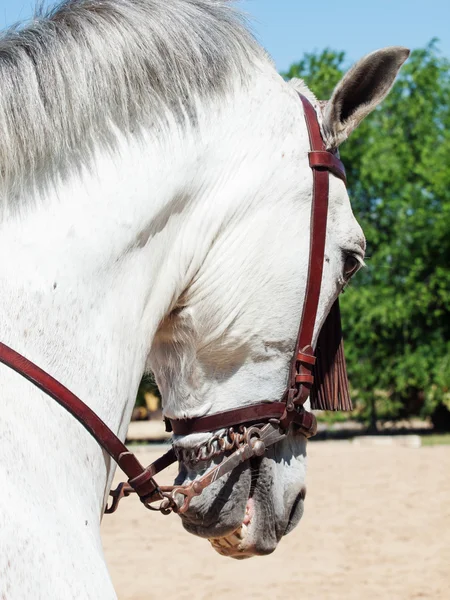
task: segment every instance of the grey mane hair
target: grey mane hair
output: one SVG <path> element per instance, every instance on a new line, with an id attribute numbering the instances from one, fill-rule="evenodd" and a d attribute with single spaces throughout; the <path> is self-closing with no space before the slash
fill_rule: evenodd
<path id="1" fill-rule="evenodd" d="M 293 78 L 288 81 L 288 84 L 292 87 L 298 92 L 302 94 L 310 100 L 314 106 L 318 104 L 318 101 L 315 95 L 309 88 L 303 79 L 297 78 Z"/>
<path id="2" fill-rule="evenodd" d="M 145 126 L 160 131 L 165 125 L 164 115 L 171 111 L 180 127 L 188 121 L 195 124 L 198 100 L 205 101 L 226 95 L 236 80 L 244 85 L 251 75 L 251 65 L 267 57 L 246 27 L 244 18 L 227 0 L 67 0 L 46 14 L 38 14 L 28 26 L 8 29 L 0 39 L 0 196 L 9 203 L 18 198 L 32 185 L 39 185 L 57 175 L 64 176 L 75 166 L 87 163 L 96 144 L 113 145 L 117 130 L 129 134 Z"/>

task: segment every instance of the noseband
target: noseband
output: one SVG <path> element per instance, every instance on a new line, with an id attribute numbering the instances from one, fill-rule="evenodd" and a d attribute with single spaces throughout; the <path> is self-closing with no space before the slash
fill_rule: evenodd
<path id="1" fill-rule="evenodd" d="M 147 467 L 143 467 L 137 458 L 89 407 L 60 383 L 33 363 L 4 344 L 0 342 L 0 361 L 27 379 L 57 402 L 77 419 L 128 476 L 128 483 L 121 483 L 116 490 L 111 491 L 112 501 L 104 512 L 111 513 L 115 511 L 121 498 L 135 492 L 146 507 L 166 513 L 174 512 L 185 513 L 193 497 L 200 495 L 205 488 L 250 458 L 264 455 L 268 447 L 285 438 L 289 432 L 295 431 L 308 438 L 316 433 L 317 425 L 315 416 L 303 407 L 311 393 L 311 408 L 351 410 L 342 344 L 339 309 L 336 301 L 319 336 L 316 356 L 312 346 L 321 286 L 324 259 L 329 193 L 329 172 L 346 182 L 344 166 L 334 153 L 327 150 L 323 141 L 316 113 L 312 105 L 304 96 L 300 95 L 310 140 L 309 164 L 313 174 L 313 189 L 311 210 L 309 264 L 304 304 L 287 387 L 281 401 L 260 403 L 232 410 L 185 420 L 166 419 L 166 428 L 177 436 L 226 430 L 190 453 L 190 462 L 210 460 L 219 454 L 228 453 L 226 458 L 192 483 L 182 486 L 159 486 L 154 479 L 155 475 L 176 461 L 181 453 L 173 448 Z M 159 502 L 156 508 L 151 505 Z"/>

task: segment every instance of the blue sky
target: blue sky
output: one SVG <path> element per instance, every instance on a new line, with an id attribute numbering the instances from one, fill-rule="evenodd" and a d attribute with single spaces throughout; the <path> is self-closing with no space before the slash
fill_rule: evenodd
<path id="1" fill-rule="evenodd" d="M 412 48 L 423 47 L 434 37 L 440 38 L 440 49 L 445 56 L 450 57 L 450 0 L 266 0 L 244 0 L 240 3 L 244 11 L 253 16 L 253 29 L 257 37 L 273 57 L 279 70 L 285 70 L 305 52 L 323 49 L 328 46 L 337 50 L 345 50 L 350 61 L 356 60 L 366 53 L 387 45 L 402 45 Z M 36 3 L 32 0 L 0 0 L 0 28 L 30 16 Z M 55 4 L 48 0 L 45 4 Z"/>

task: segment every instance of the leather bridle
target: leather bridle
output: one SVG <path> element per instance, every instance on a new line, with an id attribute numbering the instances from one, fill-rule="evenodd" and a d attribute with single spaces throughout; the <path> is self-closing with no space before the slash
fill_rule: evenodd
<path id="1" fill-rule="evenodd" d="M 310 142 L 309 162 L 313 175 L 313 189 L 311 210 L 309 263 L 304 304 L 287 387 L 281 401 L 260 403 L 236 409 L 185 420 L 166 419 L 167 429 L 177 435 L 184 436 L 196 433 L 211 433 L 218 430 L 225 430 L 223 434 L 214 438 L 214 444 L 207 444 L 206 454 L 199 453 L 197 460 L 205 460 L 214 455 L 225 453 L 230 454 L 198 479 L 185 486 L 158 486 L 153 477 L 178 459 L 174 448 L 145 468 L 137 458 L 89 407 L 54 378 L 8 346 L 0 342 L 0 361 L 27 379 L 57 402 L 77 419 L 128 476 L 128 483 L 121 483 L 116 490 L 111 491 L 112 503 L 104 512 L 110 513 L 115 511 L 121 498 L 135 491 L 146 507 L 153 509 L 152 503 L 159 502 L 158 511 L 185 513 L 193 497 L 202 493 L 203 489 L 235 468 L 242 462 L 256 456 L 262 456 L 271 445 L 283 439 L 293 430 L 308 438 L 316 433 L 317 425 L 315 416 L 303 407 L 312 390 L 311 408 L 350 409 L 340 329 L 339 309 L 336 302 L 327 320 L 333 329 L 323 326 L 318 342 L 320 369 L 312 345 L 320 295 L 325 247 L 329 192 L 329 172 L 346 182 L 345 168 L 337 156 L 325 148 L 315 110 L 307 98 L 299 94 L 303 106 Z M 315 365 L 320 374 L 320 386 L 317 381 L 313 389 Z M 333 331 L 334 341 L 327 338 L 327 330 Z"/>

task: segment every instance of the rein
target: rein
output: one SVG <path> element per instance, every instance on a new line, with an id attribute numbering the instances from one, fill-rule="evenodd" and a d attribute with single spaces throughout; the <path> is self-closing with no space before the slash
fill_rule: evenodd
<path id="1" fill-rule="evenodd" d="M 216 451 L 210 443 L 205 456 L 215 456 L 221 453 L 232 452 L 224 460 L 192 483 L 182 486 L 159 486 L 154 479 L 155 475 L 178 460 L 173 448 L 145 468 L 135 456 L 96 414 L 78 397 L 42 369 L 0 341 L 0 362 L 17 372 L 61 405 L 81 424 L 127 475 L 129 483 L 123 483 L 109 493 L 113 500 L 104 512 L 111 513 L 117 509 L 120 499 L 135 492 L 146 507 L 167 514 L 171 512 L 185 513 L 192 498 L 201 494 L 205 488 L 250 458 L 263 456 L 267 448 L 286 437 L 292 429 L 308 438 L 315 435 L 317 427 L 315 416 L 303 408 L 312 390 L 312 408 L 349 410 L 351 406 L 349 397 L 341 335 L 339 310 L 337 300 L 319 336 L 317 357 L 312 347 L 312 342 L 320 294 L 324 258 L 329 192 L 329 172 L 346 182 L 345 170 L 341 161 L 325 147 L 316 113 L 309 100 L 299 94 L 302 103 L 310 141 L 309 164 L 313 173 L 313 195 L 311 209 L 309 263 L 304 305 L 287 387 L 281 401 L 260 403 L 236 409 L 185 420 L 166 419 L 167 430 L 181 436 L 227 429 L 226 436 L 215 436 Z M 315 365 L 320 378 L 313 389 Z M 326 337 L 329 331 L 333 331 L 333 339 Z M 208 460 L 199 454 L 198 460 Z M 160 503 L 157 507 L 151 507 L 154 502 Z"/>

